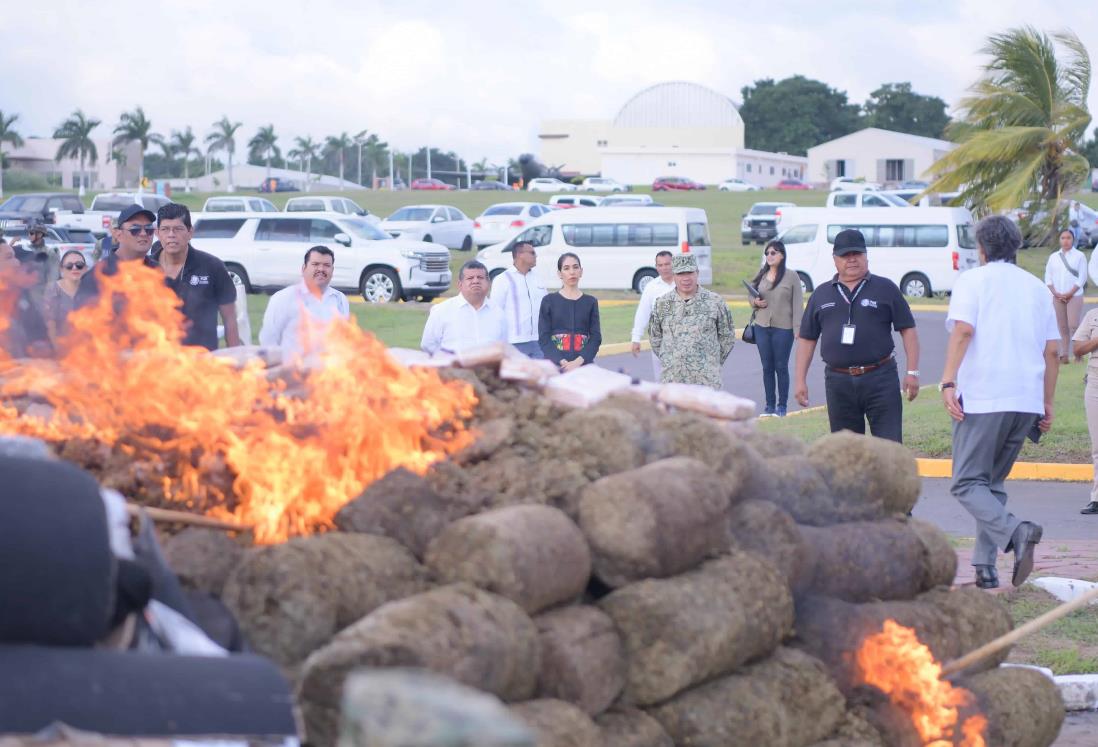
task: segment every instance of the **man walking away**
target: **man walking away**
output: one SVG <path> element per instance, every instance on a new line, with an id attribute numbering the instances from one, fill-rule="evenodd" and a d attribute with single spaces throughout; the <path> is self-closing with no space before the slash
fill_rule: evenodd
<path id="1" fill-rule="evenodd" d="M 953 472 L 951 492 L 976 520 L 977 538 L 972 560 L 979 588 L 997 588 L 996 550 L 1014 551 L 1013 586 L 1021 586 L 1032 570 L 1035 546 L 1042 537 L 1042 526 L 1018 519 L 1008 511 L 1005 481 L 1028 435 L 1049 431 L 1053 418 L 1053 399 L 1059 366 L 1057 356 L 1060 335 L 1047 290 L 1039 279 L 1015 265 L 1015 256 L 1023 241 L 1018 226 L 1003 216 L 989 216 L 976 225 L 975 235 L 982 266 L 959 275 L 953 290 L 946 323 L 950 335 L 940 391 L 944 405 L 953 420 Z"/>
<path id="2" fill-rule="evenodd" d="M 532 358 L 540 359 L 544 357 L 539 344 L 539 315 L 542 299 L 548 294 L 534 271 L 537 263 L 536 249 L 530 241 L 519 241 L 513 247 L 513 265 L 491 283 L 491 303 L 503 313 L 507 321 L 507 339 L 519 351 Z"/>

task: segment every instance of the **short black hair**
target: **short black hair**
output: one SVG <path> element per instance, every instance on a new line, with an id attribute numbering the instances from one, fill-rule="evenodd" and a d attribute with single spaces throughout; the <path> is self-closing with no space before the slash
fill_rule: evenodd
<path id="1" fill-rule="evenodd" d="M 533 242 L 529 240 L 520 240 L 515 243 L 512 248 L 513 252 L 516 252 L 520 249 L 518 248 L 524 246 L 528 246 L 532 249 L 535 249 Z"/>
<path id="2" fill-rule="evenodd" d="M 575 259 L 577 263 L 582 267 L 582 263 L 578 255 L 574 253 L 570 252 L 566 252 L 559 257 L 557 263 L 558 271 L 561 271 L 566 258 L 570 257 Z"/>
<path id="3" fill-rule="evenodd" d="M 465 271 L 467 270 L 483 270 L 487 278 L 488 272 L 486 266 L 482 263 L 476 260 L 469 260 L 462 265 L 459 271 L 459 283 L 463 280 Z"/>
<path id="4" fill-rule="evenodd" d="M 334 265 L 334 252 L 326 246 L 322 245 L 316 245 L 307 250 L 306 254 L 304 255 L 303 266 L 308 265 L 310 256 L 313 252 L 323 255 L 331 257 Z"/>
<path id="5" fill-rule="evenodd" d="M 665 256 L 669 258 L 673 259 L 673 253 L 667 250 L 661 250 L 655 255 L 657 259 Z"/>
<path id="6" fill-rule="evenodd" d="M 168 203 L 158 209 L 156 216 L 158 224 L 166 220 L 173 220 L 177 219 L 181 220 L 188 230 L 192 229 L 192 224 L 190 211 L 185 205 L 177 203 Z"/>

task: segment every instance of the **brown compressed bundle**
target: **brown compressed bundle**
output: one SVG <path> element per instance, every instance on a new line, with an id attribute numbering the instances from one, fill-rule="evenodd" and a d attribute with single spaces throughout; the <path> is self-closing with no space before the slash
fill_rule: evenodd
<path id="1" fill-rule="evenodd" d="M 429 569 L 445 583 L 464 581 L 512 599 L 531 614 L 547 607 L 579 597 L 583 592 L 591 575 L 591 555 L 582 532 L 561 510 L 547 506 L 528 505 L 501 508 L 463 518 L 449 525 L 429 545 L 425 560 Z"/>
<path id="2" fill-rule="evenodd" d="M 407 550 L 395 541 L 381 536 L 333 532 L 304 538 L 295 538 L 283 544 L 256 548 L 247 552 L 225 584 L 222 599 L 237 618 L 248 640 L 257 651 L 284 666 L 291 666 L 325 643 L 339 630 L 387 602 L 421 592 L 428 586 L 426 571 Z"/>
<path id="3" fill-rule="evenodd" d="M 621 691 L 624 684 L 626 665 L 622 643 L 612 620 L 603 612 L 592 606 L 573 606 L 547 612 L 534 619 L 538 632 L 540 655 L 540 667 L 537 693 L 539 697 L 560 699 L 575 704 L 592 716 L 606 710 Z"/>
<path id="4" fill-rule="evenodd" d="M 1008 609 L 997 597 L 972 586 L 953 589 L 935 589 L 918 596 L 917 601 L 933 604 L 951 620 L 951 631 L 957 642 L 957 653 L 939 661 L 944 662 L 975 650 L 984 644 L 1008 633 L 1014 628 L 1013 620 Z M 1006 660 L 1010 652 L 1010 648 L 1006 648 L 986 658 L 971 671 L 979 671 L 996 667 Z"/>
<path id="5" fill-rule="evenodd" d="M 172 570 L 185 587 L 220 596 L 227 579 L 246 551 L 242 544 L 222 531 L 195 527 L 189 527 L 172 536 L 164 542 L 163 549 L 165 559 Z"/>
<path id="6" fill-rule="evenodd" d="M 660 702 L 693 685 L 727 673 L 746 662 L 771 652 L 791 629 L 793 620 L 792 598 L 783 576 L 769 563 L 749 553 L 737 551 L 672 579 L 646 580 L 616 590 L 599 602 L 600 607 L 615 621 L 625 646 L 628 668 L 623 699 L 628 704 L 646 705 Z"/>
<path id="7" fill-rule="evenodd" d="M 881 734 L 865 716 L 865 707 L 860 705 L 846 711 L 839 725 L 828 739 L 817 743 L 811 747 L 896 747 L 885 743 Z"/>
<path id="8" fill-rule="evenodd" d="M 987 743 L 999 747 L 1047 747 L 1056 741 L 1064 719 L 1064 705 L 1058 688 L 1052 680 L 1040 672 L 1031 669 L 1015 667 L 1003 667 L 984 672 L 965 679 L 960 684 L 975 695 L 980 711 L 988 718 Z"/>
<path id="9" fill-rule="evenodd" d="M 452 521 L 479 510 L 479 504 L 453 497 L 442 498 L 423 477 L 403 468 L 397 468 L 369 486 L 360 496 L 346 504 L 335 516 L 335 524 L 342 531 L 385 535 L 395 539 L 413 552 L 417 557 L 422 558 L 430 541 Z"/>
<path id="10" fill-rule="evenodd" d="M 844 522 L 875 519 L 882 515 L 882 508 L 879 501 L 875 504 L 858 504 L 843 502 L 834 497 L 827 485 L 814 466 L 802 456 L 784 456 L 765 460 L 770 482 L 765 495 L 759 496 L 775 503 L 791 514 L 798 523 L 815 526 L 824 526 Z"/>
<path id="11" fill-rule="evenodd" d="M 602 744 L 608 747 L 674 747 L 674 743 L 658 721 L 639 709 L 623 707 L 613 709 L 596 717 L 595 721 L 602 733 Z"/>
<path id="12" fill-rule="evenodd" d="M 768 561 L 783 574 L 791 588 L 799 592 L 811 578 L 811 564 L 808 547 L 798 525 L 788 513 L 769 501 L 752 499 L 744 501 L 733 507 L 730 519 L 729 528 L 732 547 L 752 552 Z"/>
<path id="13" fill-rule="evenodd" d="M 576 461 L 584 464 L 586 476 L 591 480 L 596 480 L 604 476 L 633 469 L 645 463 L 645 435 L 640 423 L 634 415 L 620 408 L 596 408 L 573 411 L 562 418 L 557 429 L 561 434 L 568 434 L 573 437 L 562 442 L 558 456 L 565 461 Z"/>
<path id="14" fill-rule="evenodd" d="M 766 745 L 770 747 L 803 747 L 831 735 L 845 715 L 845 701 L 819 660 L 793 649 L 779 648 L 771 657 L 729 676 L 693 688 L 649 711 L 678 745 Z"/>
<path id="15" fill-rule="evenodd" d="M 734 494 L 743 490 L 757 473 L 756 464 L 761 460 L 746 440 L 732 434 L 727 428 L 708 418 L 688 412 L 678 412 L 661 417 L 648 430 L 648 462 L 676 456 L 687 456 L 703 462 L 728 480 L 730 492 Z"/>
<path id="16" fill-rule="evenodd" d="M 643 578 L 663 578 L 695 567 L 706 558 L 717 554 L 728 547 L 729 496 L 725 482 L 711 469 L 701 462 L 685 457 L 675 457 L 650 464 L 638 469 L 602 478 L 584 489 L 579 504 L 579 524 L 591 545 L 594 573 L 603 583 L 615 588 Z"/>
<path id="17" fill-rule="evenodd" d="M 768 432 L 763 436 L 752 441 L 752 446 L 762 458 L 770 458 L 792 456 L 802 456 L 806 454 L 808 447 L 804 441 L 794 436 L 775 432 Z"/>
<path id="18" fill-rule="evenodd" d="M 936 526 L 921 520 L 909 517 L 907 521 L 912 530 L 919 536 L 924 548 L 923 566 L 927 575 L 924 582 L 924 588 L 930 589 L 939 586 L 951 586 L 957 576 L 957 555 L 947 535 Z"/>
<path id="19" fill-rule="evenodd" d="M 602 740 L 600 731 L 588 715 L 574 705 L 559 700 L 547 699 L 538 699 L 514 705 L 509 709 L 537 734 L 536 747 L 607 747 Z"/>
<path id="20" fill-rule="evenodd" d="M 808 448 L 808 459 L 827 484 L 836 501 L 853 506 L 879 506 L 885 514 L 905 513 L 911 510 L 918 498 L 921 484 L 914 455 L 901 444 L 885 439 L 841 431 L 817 439 Z"/>
<path id="21" fill-rule="evenodd" d="M 340 633 L 306 659 L 297 695 L 305 713 L 307 734 L 320 733 L 332 728 L 328 718 L 338 710 L 344 681 L 349 673 L 359 667 L 420 667 L 452 677 L 458 682 L 493 694 L 507 701 L 525 700 L 534 694 L 539 663 L 539 655 L 536 626 L 521 608 L 509 600 L 465 584 L 453 584 L 383 605 Z"/>

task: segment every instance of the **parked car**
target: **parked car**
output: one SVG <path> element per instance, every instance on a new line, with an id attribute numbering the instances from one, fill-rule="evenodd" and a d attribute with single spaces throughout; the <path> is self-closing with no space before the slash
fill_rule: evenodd
<path id="1" fill-rule="evenodd" d="M 310 245 L 329 245 L 335 253 L 335 265 L 331 285 L 344 292 L 361 294 L 368 303 L 380 303 L 415 299 L 430 300 L 445 292 L 451 284 L 450 255 L 436 244 L 408 239 L 396 240 L 360 217 L 333 213 L 280 213 L 202 215 L 195 221 L 193 245 L 222 259 L 234 280 L 251 292 L 280 289 L 300 282 L 302 258 Z"/>
<path id="2" fill-rule="evenodd" d="M 725 180 L 718 185 L 718 190 L 728 192 L 760 191 L 761 187 L 741 179 L 737 178 L 730 178 Z"/>
<path id="3" fill-rule="evenodd" d="M 335 196 L 303 196 L 291 198 L 286 202 L 285 212 L 332 212 L 363 217 L 369 222 L 375 225 L 380 224 L 380 218 L 372 214 L 366 209 L 360 206 L 354 201 L 347 198 Z"/>
<path id="4" fill-rule="evenodd" d="M 263 181 L 259 186 L 258 191 L 264 193 L 290 192 L 301 191 L 297 182 L 283 178 L 273 177 Z"/>
<path id="5" fill-rule="evenodd" d="M 688 178 L 670 176 L 672 177 L 659 177 L 653 182 L 652 191 L 684 190 L 706 190 L 705 186 Z"/>
<path id="6" fill-rule="evenodd" d="M 557 178 L 545 177 L 535 178 L 530 180 L 527 186 L 527 190 L 533 192 L 549 192 L 553 193 L 566 192 L 575 192 L 577 189 L 576 185 L 564 182 Z"/>
<path id="7" fill-rule="evenodd" d="M 47 224 L 46 228 L 45 242 L 48 247 L 56 247 L 61 254 L 74 249 L 81 252 L 89 265 L 95 264 L 96 258 L 96 239 L 92 232 L 85 229 L 60 227 Z M 28 234 L 29 224 L 12 221 L 0 229 L 0 234 L 8 239 L 10 243 L 29 243 Z"/>
<path id="8" fill-rule="evenodd" d="M 483 181 L 474 182 L 470 189 L 476 191 L 486 190 L 491 191 L 513 191 L 512 187 L 504 182 L 483 180 Z"/>
<path id="9" fill-rule="evenodd" d="M 629 191 L 629 187 L 620 183 L 613 179 L 604 177 L 587 177 L 580 186 L 580 191 L 591 192 L 607 192 L 612 193 Z"/>
<path id="10" fill-rule="evenodd" d="M 201 212 L 278 212 L 278 208 L 268 200 L 264 198 L 240 196 L 221 196 L 208 198 L 204 204 Z"/>
<path id="11" fill-rule="evenodd" d="M 626 195 L 614 195 L 603 198 L 599 203 L 598 207 L 648 206 L 655 204 L 651 195 L 645 194 L 628 194 Z"/>
<path id="12" fill-rule="evenodd" d="M 901 182 L 896 189 L 903 190 L 913 190 L 920 191 L 924 190 L 929 186 L 928 182 L 920 180 L 908 180 Z"/>
<path id="13" fill-rule="evenodd" d="M 474 220 L 474 243 L 478 248 L 506 241 L 516 235 L 535 219 L 550 211 L 549 206 L 532 202 L 514 202 L 492 205 Z"/>
<path id="14" fill-rule="evenodd" d="M 602 198 L 579 195 L 555 195 L 548 200 L 550 205 L 565 209 L 581 207 L 596 207 L 600 205 L 603 200 L 608 198 Z"/>
<path id="15" fill-rule="evenodd" d="M 795 206 L 789 202 L 760 202 L 752 205 L 748 212 L 743 217 L 741 228 L 741 239 L 744 245 L 749 245 L 753 241 L 762 244 L 776 236 L 778 232 L 779 213 L 781 209 Z"/>
<path id="16" fill-rule="evenodd" d="M 798 179 L 792 178 L 788 178 L 780 181 L 776 184 L 775 188 L 779 190 L 811 190 L 812 186 Z"/>
<path id="17" fill-rule="evenodd" d="M 699 283 L 712 284 L 712 251 L 706 211 L 696 208 L 662 207 L 654 208 L 622 207 L 610 209 L 554 211 L 542 216 L 513 239 L 481 250 L 476 257 L 488 268 L 491 277 L 497 276 L 513 264 L 513 247 L 519 241 L 530 241 L 538 250 L 537 274 L 547 288 L 561 286 L 556 264 L 561 254 L 569 251 L 578 253 L 583 259 L 585 288 L 610 289 L 631 289 L 639 293 L 658 274 L 654 265 L 655 253 L 663 248 L 676 254 L 688 252 L 696 257 L 699 269 Z"/>
<path id="18" fill-rule="evenodd" d="M 453 191 L 455 187 L 440 180 L 435 178 L 419 178 L 411 181 L 411 190 L 441 191 Z"/>
<path id="19" fill-rule="evenodd" d="M 860 178 L 842 176 L 832 180 L 830 184 L 830 191 L 839 191 L 843 190 L 850 191 L 873 191 L 881 189 L 881 185 L 874 182 L 870 182 Z"/>
<path id="20" fill-rule="evenodd" d="M 37 221 L 49 224 L 55 223 L 56 214 L 63 211 L 68 214 L 82 214 L 85 209 L 78 196 L 70 193 L 26 193 L 12 196 L 0 205 L 0 228 L 7 222 L 26 223 Z"/>
<path id="21" fill-rule="evenodd" d="M 155 215 L 159 208 L 171 202 L 169 198 L 156 194 L 124 192 L 100 193 L 94 197 L 90 209 L 79 213 L 61 209 L 55 213 L 55 223 L 62 225 L 89 230 L 98 237 L 105 235 L 111 227 L 112 223 L 123 209 L 134 204 L 140 204 Z"/>
<path id="22" fill-rule="evenodd" d="M 911 207 L 912 205 L 901 197 L 884 192 L 866 191 L 861 192 L 841 190 L 829 192 L 825 206 L 832 207 L 858 208 L 869 207 Z"/>
<path id="23" fill-rule="evenodd" d="M 415 205 L 401 208 L 380 223 L 380 228 L 395 238 L 411 239 L 440 244 L 449 248 L 470 251 L 473 246 L 473 221 L 453 206 L 441 205 Z"/>

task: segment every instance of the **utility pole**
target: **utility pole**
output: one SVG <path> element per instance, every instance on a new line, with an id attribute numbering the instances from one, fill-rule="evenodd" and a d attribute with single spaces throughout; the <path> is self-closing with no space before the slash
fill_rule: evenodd
<path id="1" fill-rule="evenodd" d="M 389 191 L 395 191 L 395 178 L 394 163 L 395 161 L 394 152 L 391 148 L 389 151 Z"/>
<path id="2" fill-rule="evenodd" d="M 432 178 L 431 149 L 429 145 L 426 149 L 427 167 L 427 177 L 428 179 Z"/>

